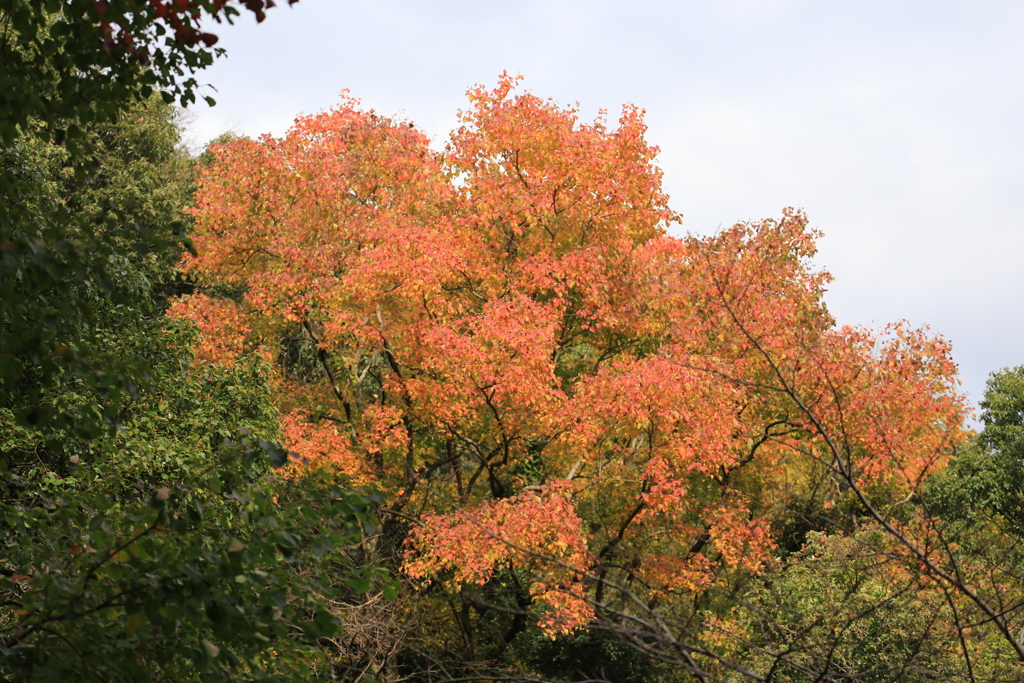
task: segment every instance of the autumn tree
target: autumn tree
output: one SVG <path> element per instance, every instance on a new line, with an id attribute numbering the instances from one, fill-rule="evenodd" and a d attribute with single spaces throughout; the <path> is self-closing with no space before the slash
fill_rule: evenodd
<path id="1" fill-rule="evenodd" d="M 669 206 L 640 110 L 625 106 L 617 122 L 580 122 L 577 111 L 517 90 L 517 79 L 503 75 L 495 89 L 473 88 L 459 127 L 439 153 L 412 124 L 364 111 L 350 98 L 325 113 L 298 118 L 284 138 L 239 139 L 219 147 L 202 175 L 194 209 L 196 254 L 184 264 L 203 292 L 177 301 L 171 314 L 196 321 L 204 333 L 198 354 L 220 364 L 255 351 L 275 364 L 275 399 L 286 444 L 304 458 L 296 471 L 326 467 L 342 481 L 376 484 L 389 494 L 390 516 L 376 552 L 400 565 L 419 595 L 409 614 L 426 615 L 418 638 L 376 669 L 382 678 L 416 670 L 423 680 L 444 680 L 495 666 L 507 674 L 545 639 L 611 630 L 683 675 L 705 680 L 732 675 L 762 678 L 795 650 L 789 639 L 764 641 L 753 659 L 745 594 L 778 569 L 781 556 L 802 548 L 809 531 L 852 534 L 865 521 L 879 526 L 898 565 L 918 567 L 982 613 L 986 598 L 957 592 L 926 519 L 904 511 L 962 438 L 963 403 L 946 341 L 897 324 L 878 331 L 836 326 L 821 298 L 830 276 L 812 267 L 816 236 L 802 213 L 786 209 L 779 218 L 734 226 L 708 238 L 671 236 L 668 229 L 681 219 Z"/>

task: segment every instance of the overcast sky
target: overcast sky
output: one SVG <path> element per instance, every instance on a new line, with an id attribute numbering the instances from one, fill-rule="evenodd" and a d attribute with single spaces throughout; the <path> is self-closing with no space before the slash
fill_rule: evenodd
<path id="1" fill-rule="evenodd" d="M 777 216 L 784 205 L 803 208 L 823 234 L 817 263 L 836 277 L 825 298 L 839 323 L 881 325 L 898 319 L 929 326 L 952 341 L 965 389 L 975 401 L 981 397 L 988 372 L 1024 363 L 1024 75 L 1024 2 L 872 0 L 683 0 L 616 2 L 590 1 L 303 0 L 294 6 L 274 8 L 261 26 L 246 15 L 236 26 L 217 29 L 228 55 L 200 75 L 219 105 L 194 107 L 189 135 L 196 146 L 229 129 L 242 134 L 285 133 L 295 115 L 332 107 L 343 88 L 383 114 L 405 116 L 443 145 L 471 84 L 493 85 L 502 70 L 525 75 L 525 88 L 563 103 L 579 102 L 586 120 L 605 107 L 613 118 L 623 102 L 646 108 L 650 142 L 660 146 L 666 188 L 688 231 L 706 235 L 738 221 Z"/>

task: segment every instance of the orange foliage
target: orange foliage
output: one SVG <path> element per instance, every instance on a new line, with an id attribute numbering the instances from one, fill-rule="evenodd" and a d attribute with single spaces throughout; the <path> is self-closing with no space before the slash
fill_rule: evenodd
<path id="1" fill-rule="evenodd" d="M 559 483 L 543 489 L 540 495 L 531 491 L 474 508 L 460 510 L 450 515 L 426 516 L 410 538 L 410 545 L 418 550 L 406 564 L 406 570 L 411 577 L 431 577 L 451 569 L 454 584 L 470 583 L 485 584 L 492 576 L 496 568 L 510 563 L 533 572 L 535 577 L 528 590 L 547 608 L 538 623 L 550 633 L 566 633 L 589 622 L 593 613 L 587 602 L 579 597 L 584 593 L 582 579 L 590 565 L 587 540 L 570 498 L 571 486 Z"/>
<path id="2" fill-rule="evenodd" d="M 192 321 L 199 329 L 201 334 L 196 353 L 196 360 L 227 364 L 232 363 L 248 350 L 247 341 L 252 331 L 247 324 L 248 319 L 243 309 L 232 301 L 221 299 L 214 299 L 201 294 L 180 297 L 173 302 L 167 313 L 170 317 Z"/>
<path id="3" fill-rule="evenodd" d="M 324 468 L 339 473 L 357 485 L 372 483 L 374 479 L 370 473 L 360 451 L 353 449 L 349 440 L 340 434 L 337 426 L 328 422 L 315 422 L 299 410 L 282 415 L 280 421 L 283 446 L 299 456 L 300 461 L 291 463 L 291 467 L 299 470 Z"/>
<path id="4" fill-rule="evenodd" d="M 242 305 L 197 296 L 177 303 L 171 313 L 196 320 L 204 334 L 201 356 L 222 360 L 259 345 L 283 349 L 277 359 L 284 439 L 313 465 L 327 465 L 354 482 L 372 482 L 391 492 L 395 508 L 427 510 L 410 541 L 406 571 L 417 577 L 448 575 L 455 582 L 485 582 L 503 565 L 533 575 L 530 589 L 553 632 L 585 623 L 590 613 L 584 596 L 611 571 L 643 577 L 652 592 L 705 590 L 730 572 L 758 572 L 774 548 L 771 523 L 793 495 L 834 497 L 834 487 L 810 488 L 809 479 L 846 466 L 861 483 L 905 495 L 938 466 L 960 434 L 963 406 L 946 342 L 896 325 L 880 333 L 835 326 L 820 297 L 830 277 L 810 267 L 816 236 L 801 213 L 788 210 L 778 219 L 734 226 L 710 238 L 672 238 L 665 229 L 681 218 L 669 208 L 640 109 L 625 107 L 616 125 L 579 122 L 576 111 L 516 90 L 517 79 L 505 75 L 493 91 L 477 86 L 445 151 L 436 153 L 414 126 L 361 110 L 350 97 L 328 112 L 300 118 L 284 138 L 240 139 L 214 149 L 215 162 L 203 171 L 194 215 L 197 255 L 183 264 L 201 283 L 232 285 L 245 292 Z"/>

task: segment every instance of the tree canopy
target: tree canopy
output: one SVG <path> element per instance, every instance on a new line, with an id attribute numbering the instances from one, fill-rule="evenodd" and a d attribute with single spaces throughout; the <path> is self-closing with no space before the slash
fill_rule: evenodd
<path id="1" fill-rule="evenodd" d="M 286 136 L 235 140 L 213 148 L 214 159 L 201 173 L 195 208 L 194 252 L 183 265 L 200 290 L 173 303 L 170 315 L 194 321 L 204 333 L 197 354 L 222 364 L 251 352 L 274 363 L 273 391 L 285 443 L 304 459 L 295 469 L 325 467 L 341 481 L 376 484 L 389 495 L 382 560 L 401 567 L 426 622 L 392 666 L 434 670 L 423 680 L 445 680 L 447 670 L 507 672 L 535 636 L 576 641 L 586 632 L 612 632 L 701 680 L 732 676 L 863 674 L 873 655 L 830 656 L 856 622 L 869 631 L 903 619 L 904 634 L 877 663 L 884 677 L 932 665 L 954 678 L 1002 671 L 1020 659 L 1012 609 L 988 590 L 1009 590 L 981 578 L 986 570 L 943 544 L 951 532 L 919 507 L 928 484 L 969 441 L 963 427 L 966 408 L 946 340 L 898 323 L 877 331 L 836 325 L 821 299 L 830 276 L 812 267 L 816 235 L 801 212 L 787 209 L 776 219 L 736 225 L 710 237 L 673 237 L 669 229 L 681 218 L 669 206 L 640 110 L 625 106 L 617 122 L 581 123 L 575 110 L 518 90 L 518 79 L 505 75 L 494 89 L 477 86 L 445 149 L 436 152 L 414 125 L 363 110 L 352 98 L 321 114 L 300 117 Z M 964 613 L 978 614 L 987 626 L 971 633 L 995 653 L 982 663 L 947 657 L 950 641 L 969 659 Z M 863 578 L 825 574 L 818 552 L 842 564 L 865 556 Z M 936 636 L 945 644 L 939 654 L 921 645 Z M 793 606 L 815 592 L 824 602 Z"/>
<path id="2" fill-rule="evenodd" d="M 414 124 L 366 110 L 348 96 L 331 110 L 299 118 L 283 138 L 224 136 L 197 159 L 181 148 L 176 109 L 202 92 L 195 74 L 221 53 L 209 26 L 273 7 L 267 0 L 0 0 L 0 670 L 4 681 L 571 681 L 1016 681 L 1024 677 L 1022 540 L 1024 368 L 994 372 L 982 408 L 983 431 L 970 432 L 948 341 L 901 323 L 875 330 L 836 325 L 822 299 L 831 277 L 812 263 L 818 236 L 800 210 L 706 235 L 681 237 L 640 108 L 583 122 L 577 110 L 531 94 L 505 73 L 495 87 L 475 86 L 446 147 L 438 150 Z"/>

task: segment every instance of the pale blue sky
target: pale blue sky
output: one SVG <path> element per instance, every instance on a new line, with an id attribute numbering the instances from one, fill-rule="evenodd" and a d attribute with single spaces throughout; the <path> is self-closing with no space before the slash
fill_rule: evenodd
<path id="1" fill-rule="evenodd" d="M 814 226 L 825 233 L 818 262 L 836 277 L 826 298 L 839 322 L 874 325 L 902 319 L 928 325 L 952 341 L 966 391 L 977 401 L 989 371 L 1024 361 L 1024 2 L 860 0 L 707 0 L 700 2 L 515 1 L 301 0 L 296 6 L 274 8 L 259 27 L 250 17 L 217 31 L 229 56 L 199 75 L 216 88 L 217 107 L 196 106 L 189 134 L 197 145 L 228 129 L 244 134 L 283 133 L 296 115 L 331 107 L 343 87 L 383 114 L 402 114 L 443 144 L 470 84 L 493 84 L 502 70 L 525 75 L 528 90 L 564 103 L 579 102 L 587 119 L 604 107 L 613 115 L 625 101 L 648 109 L 649 141 L 660 146 L 666 188 L 688 231 L 705 234 L 737 221 L 775 216 L 787 204 L 806 209 Z"/>

